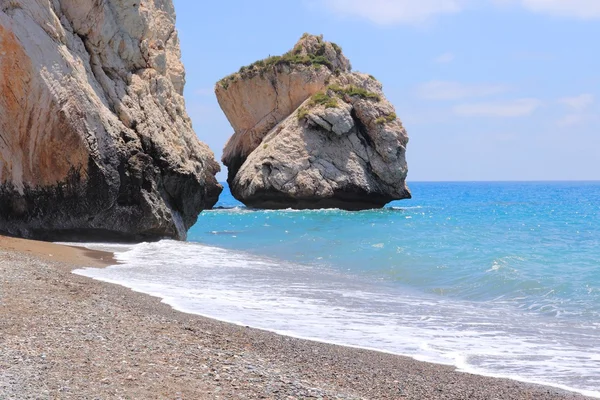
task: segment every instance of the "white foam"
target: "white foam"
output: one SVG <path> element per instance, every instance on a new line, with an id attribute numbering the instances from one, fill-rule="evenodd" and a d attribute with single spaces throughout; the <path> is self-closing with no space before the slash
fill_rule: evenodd
<path id="1" fill-rule="evenodd" d="M 178 310 L 271 331 L 291 336 L 409 356 L 419 360 L 457 366 L 461 371 L 553 386 L 600 398 L 600 384 L 594 378 L 598 369 L 598 357 L 594 356 L 594 344 L 598 345 L 596 326 L 571 326 L 568 320 L 552 319 L 511 308 L 505 304 L 460 302 L 379 285 L 321 267 L 287 263 L 244 253 L 191 243 L 163 241 L 132 246 L 90 245 L 93 249 L 115 251 L 115 258 L 122 264 L 102 269 L 86 269 L 73 271 L 78 274 L 128 287 L 137 291 L 160 297 L 166 303 Z"/>

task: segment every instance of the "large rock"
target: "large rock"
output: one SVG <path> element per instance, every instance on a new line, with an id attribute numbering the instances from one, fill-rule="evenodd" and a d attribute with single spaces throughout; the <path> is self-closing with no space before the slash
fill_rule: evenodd
<path id="1" fill-rule="evenodd" d="M 381 207 L 393 200 L 411 198 L 406 184 L 407 168 L 405 153 L 408 137 L 392 106 L 384 97 L 381 84 L 372 76 L 351 72 L 350 64 L 337 45 L 323 41 L 321 37 L 305 34 L 291 51 L 280 57 L 273 57 L 255 63 L 221 80 L 215 90 L 220 105 L 235 131 L 224 149 L 223 162 L 228 168 L 228 181 L 233 195 L 248 206 L 260 208 L 338 208 L 356 210 Z"/>
<path id="2" fill-rule="evenodd" d="M 166 237 L 184 239 L 189 227 L 194 224 L 200 211 L 213 205 L 222 189 L 215 179 L 219 167 L 208 147 L 196 138 L 182 96 L 185 78 L 180 52 L 172 0 L 0 0 L 0 230 L 18 236 L 67 240 L 136 240 Z"/>

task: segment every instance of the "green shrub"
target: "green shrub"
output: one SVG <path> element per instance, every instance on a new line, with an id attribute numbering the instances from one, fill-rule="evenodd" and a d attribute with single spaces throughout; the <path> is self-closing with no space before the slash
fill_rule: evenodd
<path id="1" fill-rule="evenodd" d="M 320 105 L 322 105 L 326 108 L 336 108 L 339 106 L 338 101 L 335 97 L 331 97 L 327 92 L 316 92 L 311 98 L 307 105 L 309 107 L 302 107 L 299 109 L 297 114 L 298 120 L 302 120 L 306 118 L 309 112 L 310 108 Z"/>
<path id="2" fill-rule="evenodd" d="M 320 68 L 324 66 L 333 71 L 338 75 L 342 72 L 338 69 L 334 70 L 332 62 L 325 57 L 326 44 L 321 37 L 317 37 L 320 44 L 315 53 L 302 54 L 303 49 L 301 45 L 297 45 L 294 49 L 281 56 L 270 56 L 264 59 L 256 61 L 250 65 L 241 67 L 238 72 L 230 75 L 218 82 L 223 88 L 227 89 L 230 83 L 240 77 L 249 78 L 258 75 L 262 76 L 269 69 L 281 65 L 301 65 L 312 66 L 316 68 Z M 336 51 L 341 52 L 341 49 L 337 44 L 332 44 Z M 309 34 L 305 33 L 301 38 L 306 38 Z"/>
<path id="3" fill-rule="evenodd" d="M 355 86 L 349 86 L 351 87 L 347 88 L 345 93 L 350 96 L 358 96 L 364 99 L 373 99 L 377 101 L 381 100 L 380 96 L 377 94 Z"/>
<path id="4" fill-rule="evenodd" d="M 342 48 L 340 46 L 333 42 L 331 42 L 331 44 L 334 49 L 339 56 L 342 52 Z"/>
<path id="5" fill-rule="evenodd" d="M 316 56 L 321 56 L 325 55 L 327 47 L 326 44 L 327 43 L 321 42 L 318 48 L 315 53 Z"/>
<path id="6" fill-rule="evenodd" d="M 324 105 L 326 109 L 327 108 L 334 108 L 338 107 L 338 103 L 336 98 L 333 98 L 329 96 L 326 92 L 318 92 L 312 96 L 311 99 L 310 104 L 311 106 L 320 105 Z"/>
<path id="7" fill-rule="evenodd" d="M 267 66 L 284 64 L 291 65 L 296 65 L 300 64 L 309 66 L 311 65 L 315 66 L 320 65 L 326 66 L 327 68 L 332 69 L 333 67 L 332 63 L 328 59 L 322 55 L 309 54 L 305 55 L 289 53 L 286 53 L 276 61 L 271 63 L 267 62 Z"/>
<path id="8" fill-rule="evenodd" d="M 396 113 L 393 112 L 389 114 L 388 115 L 377 118 L 375 121 L 376 124 L 383 125 L 383 124 L 395 121 L 397 118 L 397 117 Z"/>
<path id="9" fill-rule="evenodd" d="M 362 88 L 357 87 L 352 85 L 346 87 L 342 87 L 338 85 L 330 85 L 328 88 L 333 91 L 339 95 L 357 96 L 364 99 L 370 99 L 372 100 L 381 101 L 381 97 L 376 93 L 370 92 Z"/>
<path id="10" fill-rule="evenodd" d="M 306 118 L 308 114 L 308 109 L 304 108 L 306 107 L 301 107 L 298 111 L 297 118 L 298 116 L 298 120 L 302 120 Z"/>
<path id="11" fill-rule="evenodd" d="M 219 85 L 226 90 L 227 90 L 231 82 L 233 82 L 235 79 L 235 74 L 231 75 L 230 75 L 220 80 L 217 84 Z"/>

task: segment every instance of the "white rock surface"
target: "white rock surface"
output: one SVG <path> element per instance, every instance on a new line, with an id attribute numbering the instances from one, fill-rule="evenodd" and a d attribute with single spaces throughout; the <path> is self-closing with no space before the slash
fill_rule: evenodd
<path id="1" fill-rule="evenodd" d="M 175 24 L 175 13 L 171 0 L 0 0 L 0 230 L 29 237 L 77 239 L 100 237 L 136 239 L 166 237 L 183 238 L 201 210 L 214 205 L 221 190 L 214 177 L 219 168 L 207 146 L 198 141 L 186 112 L 182 95 L 185 79 Z"/>
<path id="2" fill-rule="evenodd" d="M 355 210 L 381 207 L 393 200 L 410 198 L 410 192 L 406 186 L 407 166 L 405 155 L 408 136 L 393 107 L 384 97 L 381 84 L 368 75 L 350 72 L 350 64 L 341 52 L 329 55 L 332 66 L 344 59 L 345 70 L 315 67 L 322 79 L 313 79 L 311 73 L 315 66 L 274 66 L 247 78 L 242 75 L 229 78 L 229 87 L 217 87 L 216 93 L 223 110 L 236 131 L 226 146 L 223 161 L 229 168 L 229 184 L 234 196 L 247 205 L 258 208 L 338 208 Z M 273 108 L 279 115 L 266 125 L 256 124 L 258 119 L 247 116 L 241 125 L 239 115 L 248 109 L 265 106 L 271 104 L 266 110 Z M 272 88 L 275 94 L 268 99 L 277 99 L 277 94 L 284 93 L 286 97 L 294 96 L 297 101 L 284 108 L 277 108 L 278 101 L 265 100 L 260 94 L 262 86 Z M 310 84 L 310 92 L 304 86 L 290 85 L 290 74 L 302 74 Z M 304 36 L 297 45 L 314 52 L 313 43 L 322 38 L 313 36 Z M 337 47 L 325 42 L 327 49 Z M 235 95 L 228 92 L 234 86 Z"/>

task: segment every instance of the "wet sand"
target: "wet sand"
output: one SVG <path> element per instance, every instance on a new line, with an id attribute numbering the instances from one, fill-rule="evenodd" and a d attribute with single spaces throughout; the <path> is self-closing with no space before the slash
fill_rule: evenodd
<path id="1" fill-rule="evenodd" d="M 585 397 L 553 388 L 456 372 L 453 367 L 419 362 L 405 357 L 297 339 L 175 311 L 155 298 L 118 286 L 92 280 L 70 273 L 74 268 L 106 266 L 114 262 L 112 254 L 47 243 L 0 237 L 0 399 L 487 399 L 581 399 Z"/>

